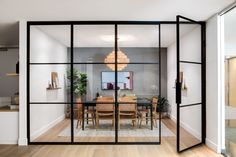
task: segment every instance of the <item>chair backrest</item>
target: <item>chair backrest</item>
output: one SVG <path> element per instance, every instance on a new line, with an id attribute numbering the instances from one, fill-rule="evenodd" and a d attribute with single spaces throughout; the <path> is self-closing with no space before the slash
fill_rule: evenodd
<path id="1" fill-rule="evenodd" d="M 77 98 L 76 100 L 77 106 L 77 110 L 78 116 L 79 118 L 82 114 L 82 103 L 81 98 Z"/>
<path id="2" fill-rule="evenodd" d="M 153 97 L 152 101 L 153 111 L 157 112 L 155 111 L 157 111 L 158 99 L 159 98 Z"/>
<path id="3" fill-rule="evenodd" d="M 96 105 L 96 111 L 99 112 L 113 112 L 115 107 L 114 106 L 114 99 L 111 97 L 98 97 L 96 101 L 97 102 Z"/>
<path id="4" fill-rule="evenodd" d="M 132 112 L 136 112 L 137 110 L 137 100 L 132 97 L 128 97 L 130 96 L 126 97 L 120 97 L 119 100 L 119 111 Z"/>

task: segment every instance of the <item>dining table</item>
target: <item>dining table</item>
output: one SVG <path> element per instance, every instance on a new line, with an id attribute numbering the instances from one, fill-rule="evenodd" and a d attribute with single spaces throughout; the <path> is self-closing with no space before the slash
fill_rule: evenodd
<path id="1" fill-rule="evenodd" d="M 152 100 L 145 98 L 139 98 L 135 99 L 137 100 L 137 107 L 142 107 L 143 109 L 143 107 L 147 109 L 150 109 L 151 117 L 152 120 L 153 116 L 153 113 Z M 82 130 L 86 129 L 85 128 L 85 117 L 84 110 L 89 108 L 90 107 L 94 107 L 95 109 L 96 105 L 96 97 L 95 99 L 88 101 L 84 101 L 82 104 Z M 153 130 L 153 121 L 151 120 L 151 130 Z M 122 103 L 122 104 L 126 102 L 117 102 L 118 105 Z M 146 123 L 148 123 L 147 120 Z M 88 120 L 87 123 L 88 125 Z"/>

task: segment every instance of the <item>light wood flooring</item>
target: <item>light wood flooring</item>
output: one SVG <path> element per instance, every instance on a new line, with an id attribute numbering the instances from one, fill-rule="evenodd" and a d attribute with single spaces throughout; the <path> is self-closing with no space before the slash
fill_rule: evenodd
<path id="1" fill-rule="evenodd" d="M 211 150 L 205 146 L 200 146 L 179 154 L 176 152 L 175 143 L 175 139 L 171 138 L 164 138 L 161 145 L 34 145 L 21 147 L 8 145 L 0 145 L 0 157 L 221 157 L 221 155 L 215 153 Z"/>
<path id="2" fill-rule="evenodd" d="M 70 126 L 70 121 L 69 119 L 65 119 L 65 120 L 61 122 L 45 133 L 33 141 L 34 142 L 70 142 L 71 138 L 72 137 L 66 136 L 58 136 L 62 130 L 63 131 L 66 127 Z M 185 130 L 186 129 L 181 128 L 180 135 L 181 142 L 180 143 L 181 148 L 184 149 L 193 145 L 200 143 L 200 141 L 192 135 Z M 77 142 L 114 142 L 115 138 L 114 136 L 96 137 L 90 137 L 89 135 L 86 137 L 74 137 L 74 141 Z M 147 137 L 119 137 L 118 140 L 120 142 L 157 142 L 159 141 L 159 137 L 145 136 Z M 161 120 L 175 135 L 176 133 L 176 123 L 174 123 L 171 119 L 167 118 Z M 164 138 L 176 138 L 172 136 L 173 137 L 161 137 Z M 134 132 L 136 131 L 134 130 L 130 130 Z"/>
<path id="3" fill-rule="evenodd" d="M 158 157 L 205 157 L 221 157 L 221 155 L 214 152 L 207 147 L 208 146 L 202 145 L 197 147 L 179 154 L 176 151 L 176 140 L 175 135 L 171 137 L 162 137 L 162 141 L 161 145 L 38 145 L 22 146 L 4 145 L 0 145 L 0 157 Z M 50 132 L 48 132 L 39 138 L 38 141 L 43 141 L 47 140 L 55 141 L 56 139 L 60 141 L 66 141 L 69 139 L 65 137 L 59 139 L 56 135 L 65 127 L 67 122 L 63 122 L 50 130 Z M 197 142 L 189 133 L 182 129 L 183 134 L 182 139 L 184 139 L 182 143 L 183 146 L 187 146 L 193 144 L 193 142 Z M 164 119 L 163 121 L 168 128 L 176 135 L 176 126 L 174 122 L 169 119 Z M 74 139 L 81 141 L 109 141 L 109 138 L 95 138 L 83 137 L 85 138 Z M 153 140 L 145 137 L 145 139 L 133 137 L 126 138 L 122 140 L 133 142 L 143 140 Z"/>

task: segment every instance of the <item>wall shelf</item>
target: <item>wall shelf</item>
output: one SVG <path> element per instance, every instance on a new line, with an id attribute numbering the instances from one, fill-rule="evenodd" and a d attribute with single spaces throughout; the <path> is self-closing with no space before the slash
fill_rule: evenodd
<path id="1" fill-rule="evenodd" d="M 19 74 L 17 73 L 8 73 L 5 75 L 10 76 L 19 76 Z"/>
<path id="2" fill-rule="evenodd" d="M 48 90 L 58 90 L 62 88 L 60 87 L 56 87 L 58 88 L 45 88 Z"/>

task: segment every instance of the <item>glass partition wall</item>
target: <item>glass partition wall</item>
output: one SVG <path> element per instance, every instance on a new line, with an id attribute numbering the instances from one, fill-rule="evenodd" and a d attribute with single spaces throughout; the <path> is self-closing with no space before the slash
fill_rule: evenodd
<path id="1" fill-rule="evenodd" d="M 51 24 L 35 25 L 37 24 L 28 26 L 29 48 L 28 59 L 28 75 L 29 79 L 28 84 L 29 90 L 28 94 L 29 98 L 28 102 L 28 136 L 31 143 L 122 143 L 160 143 L 161 125 L 160 121 L 161 117 L 161 110 L 157 105 L 158 96 L 160 95 L 160 54 L 159 25 L 131 25 L 101 24 L 97 25 L 93 24 L 85 24 L 61 25 Z"/>
<path id="2" fill-rule="evenodd" d="M 178 44 L 176 40 L 176 22 L 106 22 L 28 22 L 27 35 L 27 85 L 28 89 L 27 96 L 27 129 L 29 144 L 155 144 L 161 144 L 161 137 L 177 140 L 178 150 L 182 150 L 203 142 L 204 134 L 204 111 L 205 102 L 200 92 L 206 90 L 202 87 L 204 66 L 190 63 L 176 62 L 176 48 Z M 186 51 L 199 53 L 205 49 L 201 44 L 194 45 L 192 40 L 183 40 L 185 35 L 189 33 L 190 37 L 203 42 L 203 38 L 194 38 L 203 32 L 204 27 L 198 29 L 191 25 L 179 22 L 179 36 L 183 45 L 189 45 L 196 50 L 186 49 Z M 179 72 L 184 72 L 184 83 L 191 92 L 182 93 L 176 89 L 175 83 Z M 180 61 L 199 62 L 198 58 L 198 54 L 190 56 L 181 45 Z M 188 125 L 198 129 L 197 133 L 182 124 L 190 116 L 194 121 L 187 121 Z M 175 98 L 183 98 L 183 105 L 176 105 Z M 162 115 L 172 114 L 163 120 Z M 196 104 L 199 99 L 203 100 L 202 104 Z M 176 69 L 178 63 L 180 68 L 177 73 Z M 192 31 L 195 35 L 191 37 Z M 193 103 L 196 105 L 188 106 Z M 190 112 L 195 114 L 188 115 Z"/>

